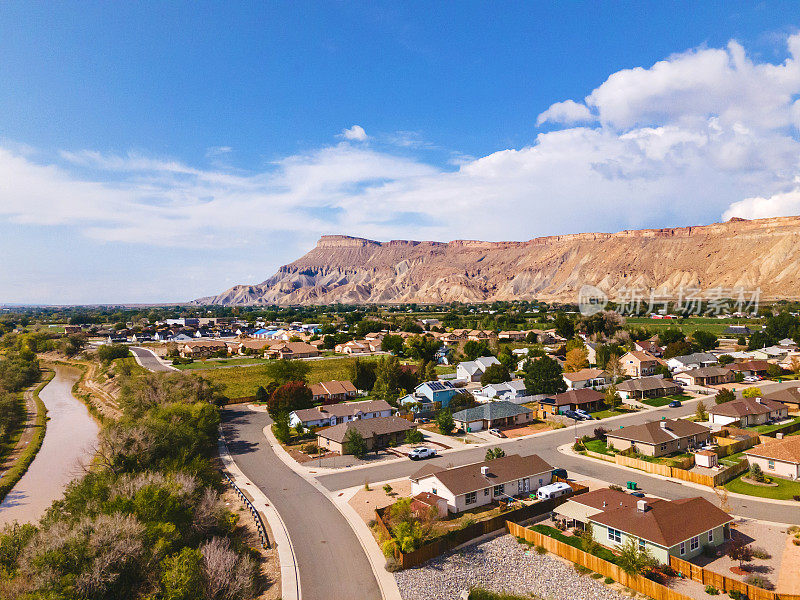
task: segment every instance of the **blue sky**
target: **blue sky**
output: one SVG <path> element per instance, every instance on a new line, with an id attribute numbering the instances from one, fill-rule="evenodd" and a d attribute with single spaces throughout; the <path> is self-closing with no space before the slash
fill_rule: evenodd
<path id="1" fill-rule="evenodd" d="M 182 301 L 217 292 L 233 284 L 259 282 L 312 247 L 320 234 L 339 233 L 384 239 L 520 239 L 569 232 L 710 223 L 731 216 L 758 217 L 799 213 L 800 98 L 800 10 L 795 2 L 741 3 L 427 3 L 66 3 L 7 2 L 0 9 L 0 254 L 0 302 L 57 303 Z"/>

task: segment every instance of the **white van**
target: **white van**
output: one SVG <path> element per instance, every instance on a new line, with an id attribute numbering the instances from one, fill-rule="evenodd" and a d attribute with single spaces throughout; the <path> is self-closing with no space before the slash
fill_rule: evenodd
<path id="1" fill-rule="evenodd" d="M 542 487 L 537 490 L 537 499 L 542 500 L 556 498 L 571 493 L 572 489 L 567 483 L 561 482 L 550 484 Z"/>

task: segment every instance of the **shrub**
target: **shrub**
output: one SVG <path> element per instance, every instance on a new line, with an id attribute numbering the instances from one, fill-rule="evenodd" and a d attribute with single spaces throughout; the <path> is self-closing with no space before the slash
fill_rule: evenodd
<path id="1" fill-rule="evenodd" d="M 536 551 L 539 555 L 543 555 L 548 553 L 547 549 L 543 546 L 540 545 L 535 547 Z"/>
<path id="2" fill-rule="evenodd" d="M 760 466 L 756 463 L 751 466 L 749 471 L 749 475 L 751 479 L 757 482 L 765 482 L 766 479 Z"/>
<path id="3" fill-rule="evenodd" d="M 610 490 L 611 489 L 617 491 L 624 491 L 622 487 L 623 486 L 615 485 L 617 484 L 612 484 L 608 486 Z"/>
<path id="4" fill-rule="evenodd" d="M 576 572 L 582 575 L 588 574 L 592 571 L 583 565 L 575 564 L 574 567 Z"/>
<path id="5" fill-rule="evenodd" d="M 766 589 L 772 589 L 772 585 L 771 582 L 762 576 L 753 574 L 745 578 L 744 582 L 755 587 Z"/>
<path id="6" fill-rule="evenodd" d="M 673 577 L 677 576 L 677 572 L 671 567 L 672 566 L 666 565 L 661 569 L 664 574 L 665 575 L 669 577 Z"/>
<path id="7" fill-rule="evenodd" d="M 389 495 L 392 493 L 393 489 L 391 485 L 387 484 L 386 483 L 383 487 L 384 492 L 388 495 Z"/>
<path id="8" fill-rule="evenodd" d="M 595 579 L 600 579 L 603 577 L 602 574 L 598 573 L 594 573 L 590 576 Z"/>
<path id="9" fill-rule="evenodd" d="M 604 582 L 606 584 L 610 584 L 614 583 L 615 580 L 613 578 L 609 577 L 605 577 Z"/>
<path id="10" fill-rule="evenodd" d="M 728 593 L 729 597 L 733 600 L 746 600 L 747 597 L 742 593 L 736 590 L 729 590 Z"/>
<path id="11" fill-rule="evenodd" d="M 753 557 L 758 559 L 767 560 L 771 558 L 771 554 L 765 549 L 761 547 L 751 547 L 751 553 Z"/>
<path id="12" fill-rule="evenodd" d="M 710 595 L 717 595 L 719 594 L 719 590 L 713 586 L 709 585 L 706 585 L 705 588 L 706 593 Z"/>
<path id="13" fill-rule="evenodd" d="M 319 447 L 314 443 L 308 443 L 301 446 L 301 451 L 306 454 L 317 454 L 319 451 Z"/>
<path id="14" fill-rule="evenodd" d="M 414 444 L 421 443 L 424 439 L 423 435 L 420 431 L 416 429 L 412 429 L 407 432 L 405 440 L 406 444 Z"/>

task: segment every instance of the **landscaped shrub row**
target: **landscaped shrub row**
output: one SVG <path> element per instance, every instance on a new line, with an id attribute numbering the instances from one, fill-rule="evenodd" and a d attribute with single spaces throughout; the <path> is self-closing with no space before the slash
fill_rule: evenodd
<path id="1" fill-rule="evenodd" d="M 534 531 L 555 539 L 576 548 L 580 550 L 584 550 L 582 540 L 574 536 L 566 536 L 555 528 L 545 525 L 537 524 L 529 528 Z M 617 565 L 617 557 L 610 550 L 600 547 L 589 553 L 602 559 Z"/>

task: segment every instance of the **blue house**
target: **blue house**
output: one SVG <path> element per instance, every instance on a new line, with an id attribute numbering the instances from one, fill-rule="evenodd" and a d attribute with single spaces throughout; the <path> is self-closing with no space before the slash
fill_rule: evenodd
<path id="1" fill-rule="evenodd" d="M 401 405 L 405 405 L 415 403 L 420 405 L 419 408 L 414 408 L 415 412 L 425 412 L 440 408 L 445 408 L 449 405 L 450 399 L 461 392 L 450 381 L 428 381 L 417 386 L 412 394 L 409 394 L 399 400 Z"/>

